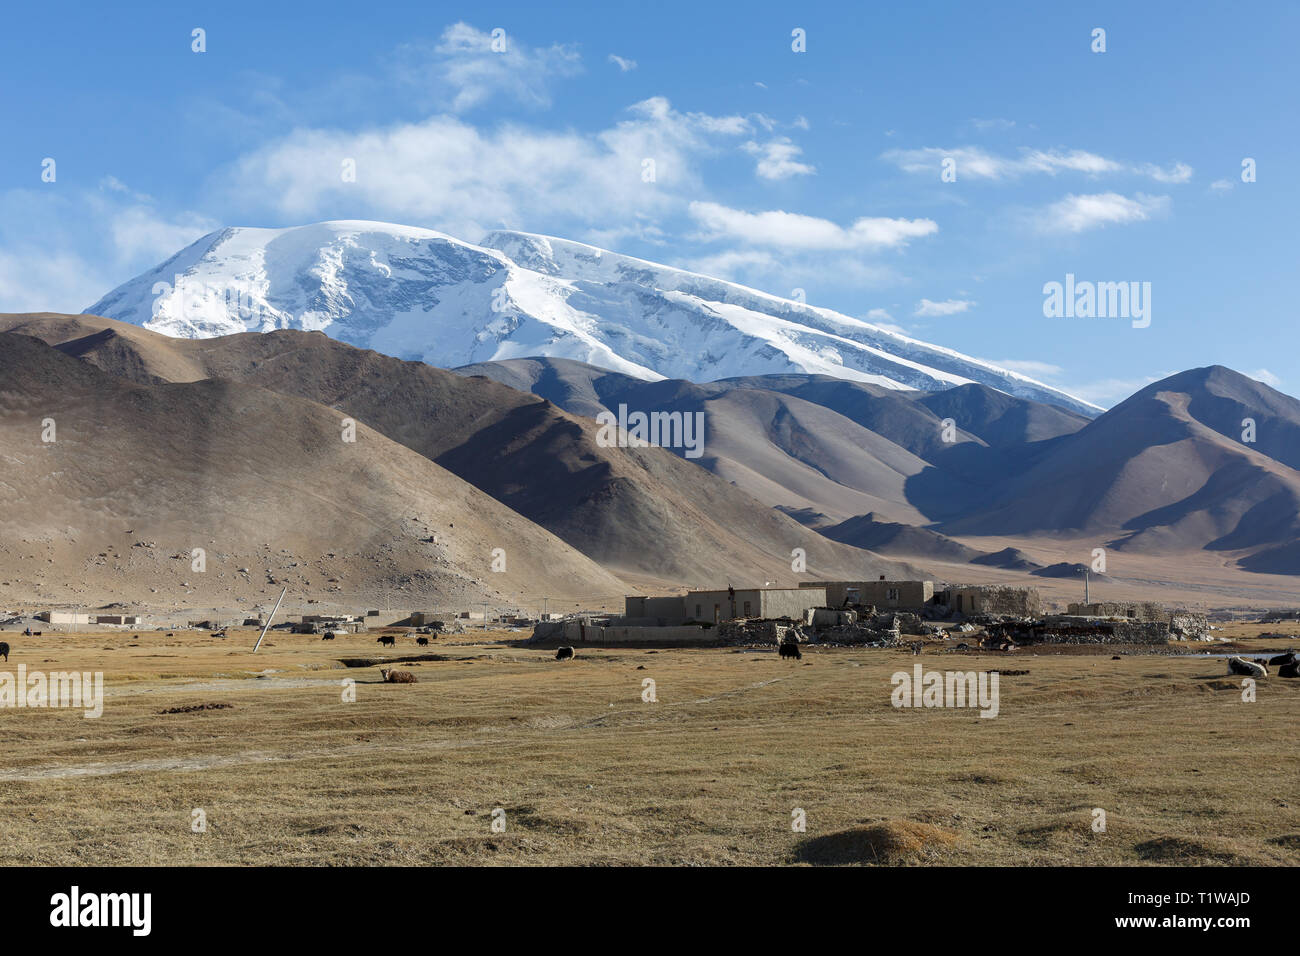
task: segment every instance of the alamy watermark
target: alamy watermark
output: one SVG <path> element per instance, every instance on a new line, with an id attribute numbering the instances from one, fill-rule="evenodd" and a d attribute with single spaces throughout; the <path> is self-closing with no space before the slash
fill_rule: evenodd
<path id="1" fill-rule="evenodd" d="M 999 684 L 1000 676 L 999 672 L 954 672 L 924 671 L 922 665 L 917 663 L 911 675 L 905 671 L 895 672 L 890 679 L 895 688 L 890 697 L 894 707 L 956 708 L 979 707 L 981 718 L 995 718 L 999 711 Z"/>
<path id="2" fill-rule="evenodd" d="M 1043 315 L 1050 318 L 1129 318 L 1133 328 L 1147 328 L 1151 322 L 1151 282 L 1107 282 L 1077 281 L 1073 273 L 1067 273 L 1064 283 L 1053 281 L 1047 282 L 1042 289 L 1044 296 Z"/>
<path id="3" fill-rule="evenodd" d="M 158 281 L 150 288 L 154 299 L 151 310 L 151 316 L 157 320 L 164 311 L 173 318 L 198 319 L 210 314 L 233 315 L 243 320 L 260 319 L 273 313 L 257 301 L 261 291 L 251 283 L 236 281 L 209 282 L 177 273 L 172 283 Z"/>
<path id="4" fill-rule="evenodd" d="M 151 893 L 83 893 L 77 885 L 73 885 L 68 893 L 56 893 L 50 898 L 51 911 L 49 921 L 52 927 L 127 927 L 136 937 L 148 936 L 151 931 Z"/>
<path id="5" fill-rule="evenodd" d="M 103 712 L 103 672 L 58 672 L 28 671 L 25 664 L 19 664 L 16 676 L 10 671 L 0 671 L 0 708 L 83 708 L 85 718 L 99 718 Z"/>
<path id="6" fill-rule="evenodd" d="M 597 435 L 597 444 L 603 448 L 653 445 L 668 448 L 683 448 L 685 458 L 699 458 L 703 453 L 705 419 L 704 412 L 628 412 L 628 405 L 620 403 L 617 414 L 604 409 L 595 417 L 601 427 Z"/>

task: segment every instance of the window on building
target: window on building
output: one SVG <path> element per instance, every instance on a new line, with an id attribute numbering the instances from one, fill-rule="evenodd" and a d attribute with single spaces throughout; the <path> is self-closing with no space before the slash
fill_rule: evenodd
<path id="1" fill-rule="evenodd" d="M 897 601 L 899 598 L 899 589 L 895 588 L 889 588 L 887 591 L 887 600 L 892 601 Z"/>
<path id="2" fill-rule="evenodd" d="M 743 613 L 745 617 L 751 616 L 751 602 L 746 600 L 743 604 Z"/>
<path id="3" fill-rule="evenodd" d="M 698 604 L 697 603 L 695 613 L 695 618 L 699 619 L 702 613 L 702 605 Z"/>

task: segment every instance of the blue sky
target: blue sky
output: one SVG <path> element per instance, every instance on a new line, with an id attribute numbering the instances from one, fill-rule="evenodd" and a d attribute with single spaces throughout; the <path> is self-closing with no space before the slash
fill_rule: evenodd
<path id="1" fill-rule="evenodd" d="M 76 311 L 206 232 L 224 225 L 286 226 L 333 218 L 377 219 L 436 228 L 468 240 L 502 227 L 559 235 L 789 294 L 1017 369 L 1106 406 L 1168 372 L 1222 363 L 1298 395 L 1300 76 L 1300 4 L 1217 4 L 926 4 L 699 4 L 271 4 L 195 4 L 132 3 L 130 10 L 49 4 L 10 5 L 0 43 L 0 311 Z M 1124 318 L 1045 318 L 1043 285 L 1069 275 L 1092 282 L 1150 282 L 1150 326 L 1140 329 Z M 341 181 L 341 159 L 356 159 L 356 183 Z M 206 53 L 192 52 L 192 29 L 206 30 Z M 1256 182 L 1242 182 L 1243 159 L 1256 160 Z M 941 181 L 942 160 L 955 161 L 956 182 Z M 55 182 L 42 182 L 43 159 L 55 159 Z M 1096 27 L 1106 30 L 1104 54 L 1091 51 Z M 791 50 L 794 29 L 806 31 L 806 52 Z M 490 49 L 492 30 L 504 30 L 505 52 Z"/>

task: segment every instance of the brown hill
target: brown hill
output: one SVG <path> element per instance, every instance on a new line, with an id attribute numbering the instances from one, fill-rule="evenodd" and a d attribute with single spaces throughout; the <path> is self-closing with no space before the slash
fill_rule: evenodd
<path id="1" fill-rule="evenodd" d="M 99 317 L 0 316 L 0 328 L 20 326 L 88 362 L 134 381 L 153 381 L 173 375 L 241 382 L 300 397 L 342 411 L 442 466 L 558 536 L 610 570 L 667 582 L 708 583 L 723 575 L 736 579 L 794 581 L 791 551 L 804 549 L 810 574 L 910 573 L 902 564 L 828 540 L 664 449 L 600 447 L 596 423 L 564 412 L 550 402 L 482 378 L 469 377 L 347 346 L 318 333 L 290 331 L 243 334 L 203 340 L 172 339 Z"/>
<path id="2" fill-rule="evenodd" d="M 956 563 L 974 561 L 985 554 L 929 529 L 895 522 L 881 521 L 875 514 L 869 513 L 820 530 L 826 537 L 889 555 L 923 556 L 934 560 Z"/>
<path id="3" fill-rule="evenodd" d="M 1262 570 L 1287 565 L 1286 552 L 1276 550 L 1300 538 L 1300 451 L 1300 402 L 1228 369 L 1217 366 L 1187 371 L 1150 385 L 1072 435 L 1057 438 L 1031 468 L 1008 476 L 989 505 L 942 526 L 944 533 L 1013 535 L 1057 531 L 1093 532 L 1112 547 L 1150 553 L 1168 553 L 1196 549 L 1235 551 L 1268 548 L 1276 557 L 1242 564 Z M 1255 442 L 1243 441 L 1243 419 L 1255 420 Z"/>
<path id="4" fill-rule="evenodd" d="M 438 465 L 360 423 L 353 442 L 344 441 L 343 413 L 248 384 L 218 380 L 158 385 L 129 384 L 24 334 L 0 333 L 0 567 L 5 595 L 16 600 L 48 599 L 84 603 L 102 595 L 142 602 L 218 606 L 275 598 L 284 584 L 298 595 L 405 596 L 397 605 L 464 606 L 484 599 L 496 603 L 620 593 L 624 585 L 576 550 Z M 505 549 L 505 571 L 492 570 L 494 548 Z M 206 568 L 194 569 L 194 548 L 203 549 Z"/>
<path id="5" fill-rule="evenodd" d="M 1229 552 L 1226 559 L 1254 572 L 1297 573 L 1295 542 L 1300 536 L 1300 402 L 1222 366 L 1190 370 L 1154 384 L 1094 420 L 971 384 L 933 393 L 911 392 L 809 375 L 768 375 L 698 384 L 677 381 L 645 382 L 576 362 L 557 359 L 514 359 L 465 367 L 461 373 L 482 373 L 550 398 L 586 415 L 618 406 L 704 410 L 709 424 L 709 452 L 700 463 L 828 536 L 898 558 L 976 560 L 942 537 L 1013 538 L 1026 543 L 1076 536 L 1132 553 L 1170 555 L 1199 550 Z M 1030 571 L 1036 563 L 1015 554 L 978 563 Z M 951 418 L 955 441 L 944 441 L 942 423 Z M 1254 422 L 1253 441 L 1242 440 L 1247 421 Z"/>

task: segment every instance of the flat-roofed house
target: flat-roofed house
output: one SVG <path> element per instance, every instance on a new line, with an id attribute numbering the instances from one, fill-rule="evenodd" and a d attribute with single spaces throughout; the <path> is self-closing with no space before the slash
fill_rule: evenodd
<path id="1" fill-rule="evenodd" d="M 714 623 L 744 618 L 769 619 L 779 618 L 802 619 L 805 611 L 811 608 L 826 606 L 826 588 L 801 586 L 797 588 L 749 588 L 697 591 L 689 591 L 684 597 L 686 619 Z"/>
<path id="2" fill-rule="evenodd" d="M 826 592 L 829 606 L 838 608 L 847 605 L 872 605 L 881 609 L 919 610 L 932 601 L 935 591 L 933 582 L 928 580 L 908 581 L 889 581 L 881 579 L 872 581 L 833 581 L 800 583 L 802 588 L 823 588 Z"/>
<path id="3" fill-rule="evenodd" d="M 654 597 L 628 595 L 625 601 L 625 618 L 630 621 L 635 620 L 651 626 L 672 626 L 679 625 L 687 619 L 685 599 L 683 595 Z"/>

